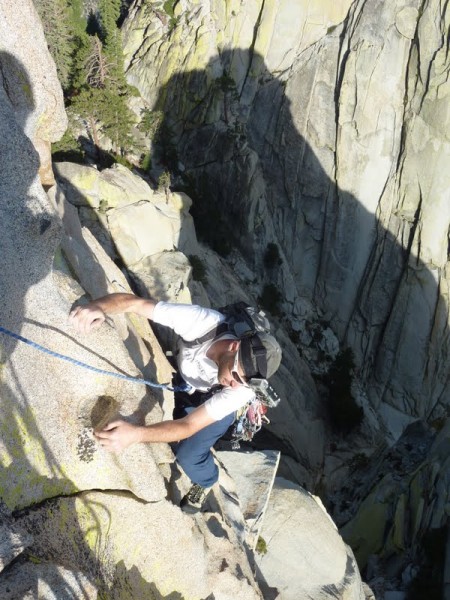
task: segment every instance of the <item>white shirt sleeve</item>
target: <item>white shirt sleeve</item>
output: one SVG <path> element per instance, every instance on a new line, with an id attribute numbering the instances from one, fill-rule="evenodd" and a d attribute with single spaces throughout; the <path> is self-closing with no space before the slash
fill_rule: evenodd
<path id="1" fill-rule="evenodd" d="M 182 304 L 177 304 L 159 301 L 155 306 L 152 320 L 156 323 L 169 327 L 188 342 L 202 336 L 211 330 L 217 325 L 224 320 L 224 316 L 217 311 L 196 305 Z"/>
<path id="2" fill-rule="evenodd" d="M 171 328 L 186 341 L 191 341 L 201 337 L 222 322 L 225 317 L 217 311 L 195 305 L 170 303 L 161 301 L 157 303 L 154 309 L 152 321 Z M 196 389 L 205 390 L 210 388 L 217 380 L 217 366 L 205 357 L 205 344 L 197 348 L 184 348 L 179 358 L 179 368 L 184 379 Z M 215 394 L 204 404 L 208 413 L 214 420 L 218 421 L 241 408 L 254 397 L 254 392 L 249 388 L 243 386 L 238 388 L 225 388 Z"/>
<path id="3" fill-rule="evenodd" d="M 232 388 L 226 387 L 206 401 L 204 405 L 208 413 L 215 421 L 219 421 L 226 416 L 238 410 L 254 398 L 254 391 L 247 387 Z"/>

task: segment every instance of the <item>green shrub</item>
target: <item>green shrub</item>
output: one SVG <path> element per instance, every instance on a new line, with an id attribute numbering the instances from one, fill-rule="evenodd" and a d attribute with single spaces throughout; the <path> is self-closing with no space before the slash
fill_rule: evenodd
<path id="1" fill-rule="evenodd" d="M 362 452 L 359 452 L 356 454 L 350 459 L 349 463 L 349 467 L 351 471 L 360 470 L 366 469 L 370 462 L 368 456 Z"/>
<path id="2" fill-rule="evenodd" d="M 216 79 L 216 84 L 223 92 L 236 91 L 236 83 L 232 77 L 227 73 L 225 72 L 222 76 Z"/>
<path id="3" fill-rule="evenodd" d="M 192 273 L 193 279 L 202 283 L 205 284 L 207 283 L 207 272 L 205 267 L 203 263 L 199 257 L 195 255 L 189 255 L 188 258 L 190 263 L 192 267 Z"/>
<path id="4" fill-rule="evenodd" d="M 447 408 L 446 412 L 447 413 L 430 421 L 430 426 L 438 432 L 442 430 L 446 423 L 448 418 L 450 417 L 450 408 Z"/>
<path id="5" fill-rule="evenodd" d="M 179 17 L 175 17 L 175 15 L 174 11 L 177 0 L 166 0 L 163 5 L 163 9 L 169 18 L 169 31 L 173 31 L 172 30 L 177 24 L 179 20 Z"/>
<path id="6" fill-rule="evenodd" d="M 158 191 L 163 192 L 163 191 L 167 193 L 170 189 L 171 181 L 171 177 L 169 171 L 165 171 L 159 176 L 158 181 Z"/>
<path id="7" fill-rule="evenodd" d="M 152 167 L 151 153 L 147 153 L 141 157 L 140 162 L 140 168 L 144 170 L 145 171 L 150 171 Z"/>
<path id="8" fill-rule="evenodd" d="M 259 554 L 264 556 L 267 552 L 267 544 L 265 540 L 260 536 L 259 536 L 256 544 L 255 551 Z"/>
<path id="9" fill-rule="evenodd" d="M 153 111 L 147 108 L 141 110 L 141 119 L 137 127 L 143 133 L 147 135 L 151 138 L 157 137 L 164 116 L 162 111 Z"/>
<path id="10" fill-rule="evenodd" d="M 66 161 L 80 163 L 84 163 L 84 154 L 81 145 L 75 136 L 71 127 L 69 126 L 60 140 L 53 143 L 51 148 L 53 160 L 57 162 Z"/>
<path id="11" fill-rule="evenodd" d="M 107 214 L 106 213 L 108 209 L 108 201 L 105 199 L 101 199 L 99 205 L 99 213 L 103 214 Z"/>
<path id="12" fill-rule="evenodd" d="M 127 159 L 123 156 L 113 153 L 109 153 L 112 159 L 113 163 L 116 163 L 126 167 L 127 168 L 131 170 L 133 169 L 134 165 Z"/>
<path id="13" fill-rule="evenodd" d="M 128 85 L 128 93 L 130 97 L 133 97 L 140 98 L 141 96 L 139 89 L 137 87 L 130 85 Z"/>

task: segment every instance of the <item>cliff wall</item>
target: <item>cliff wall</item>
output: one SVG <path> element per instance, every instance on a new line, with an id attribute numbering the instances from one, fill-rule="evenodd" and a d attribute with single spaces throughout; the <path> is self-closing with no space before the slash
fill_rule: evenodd
<path id="1" fill-rule="evenodd" d="M 151 109 L 164 112 L 164 141 L 153 139 L 152 156 L 191 187 L 200 222 L 211 223 L 221 218 L 221 231 L 240 248 L 259 281 L 268 281 L 283 291 L 283 309 L 295 331 L 304 333 L 315 311 L 337 334 L 342 345 L 351 345 L 371 402 L 389 430 L 397 437 L 408 423 L 419 417 L 429 420 L 447 414 L 449 403 L 449 235 L 450 209 L 448 163 L 449 154 L 448 5 L 434 0 L 387 3 L 376 0 L 312 4 L 277 1 L 227 2 L 181 0 L 174 5 L 174 15 L 167 15 L 157 2 L 134 2 L 123 29 L 128 80 L 139 89 Z M 277 244 L 282 264 L 269 272 L 262 262 L 269 244 Z M 213 243 L 224 246 L 215 229 Z"/>
<path id="2" fill-rule="evenodd" d="M 252 548 L 245 541 L 246 526 L 232 480 L 223 467 L 210 511 L 192 517 L 183 513 L 177 504 L 190 483 L 175 465 L 171 449 L 167 444 L 134 445 L 116 457 L 97 444 L 92 432 L 117 415 L 136 423 L 152 424 L 170 414 L 171 395 L 125 379 L 106 376 L 101 370 L 134 377 L 168 382 L 171 370 L 146 319 L 116 317 L 88 338 L 77 334 L 66 322 L 72 304 L 116 291 L 131 292 L 127 279 L 83 221 L 87 221 L 109 251 L 116 246 L 136 269 L 137 238 L 143 242 L 145 264 L 162 296 L 190 299 L 184 287 L 191 270 L 186 258 L 172 246 L 180 241 L 183 223 L 192 247 L 196 242 L 187 200 L 183 195 L 156 194 L 141 178 L 120 167 L 99 173 L 96 168 L 73 165 L 57 166 L 58 183 L 45 190 L 53 180 L 50 164 L 36 151 L 41 139 L 48 143 L 63 133 L 66 123 L 61 91 L 32 0 L 23 0 L 20 13 L 10 1 L 0 2 L 0 252 L 3 266 L 0 281 L 0 598 L 7 600 L 22 598 L 93 599 L 100 598 L 232 599 L 261 600 Z M 322 543 L 338 559 L 331 574 L 318 556 L 309 583 L 303 575 L 302 588 L 320 598 L 340 597 L 361 600 L 366 596 L 354 559 L 326 515 L 305 492 L 313 524 L 320 523 L 316 536 L 310 528 L 307 543 L 302 543 L 302 563 Z M 170 264 L 181 280 L 178 288 L 161 277 Z M 83 189 L 80 182 L 87 173 L 94 190 Z M 274 599 L 279 593 L 259 576 Z M 33 44 L 18 43 L 33 31 Z M 70 362 L 61 360 L 55 352 L 71 358 Z M 84 369 L 80 361 L 98 370 Z M 143 212 L 148 229 L 143 233 Z M 163 262 L 164 249 L 171 260 Z M 130 221 L 120 217 L 129 212 Z M 321 440 L 317 452 L 320 463 Z"/>

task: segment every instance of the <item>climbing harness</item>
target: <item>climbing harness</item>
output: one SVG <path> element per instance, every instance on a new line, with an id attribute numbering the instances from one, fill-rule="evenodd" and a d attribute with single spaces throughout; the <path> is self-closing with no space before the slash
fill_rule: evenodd
<path id="1" fill-rule="evenodd" d="M 118 373 L 97 368 L 62 354 L 53 351 L 29 339 L 15 333 L 1 326 L 0 327 L 0 332 L 26 344 L 40 351 L 48 354 L 52 356 L 71 363 L 78 366 L 102 375 L 110 376 L 136 383 L 144 384 L 150 387 L 169 390 L 174 392 L 179 391 L 186 391 L 191 388 L 186 384 L 171 386 L 168 384 L 161 384 L 140 378 L 132 377 Z"/>

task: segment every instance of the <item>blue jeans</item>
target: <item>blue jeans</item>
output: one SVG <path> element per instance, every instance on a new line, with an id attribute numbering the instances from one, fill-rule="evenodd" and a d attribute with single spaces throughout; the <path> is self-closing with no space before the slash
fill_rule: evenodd
<path id="1" fill-rule="evenodd" d="M 221 420 L 213 423 L 198 432 L 192 436 L 178 443 L 174 446 L 174 450 L 177 461 L 191 481 L 205 487 L 211 487 L 218 479 L 218 468 L 214 461 L 211 449 L 217 440 L 224 434 L 234 421 L 234 412 Z M 183 409 L 187 415 L 194 410 L 194 407 L 187 407 Z"/>

